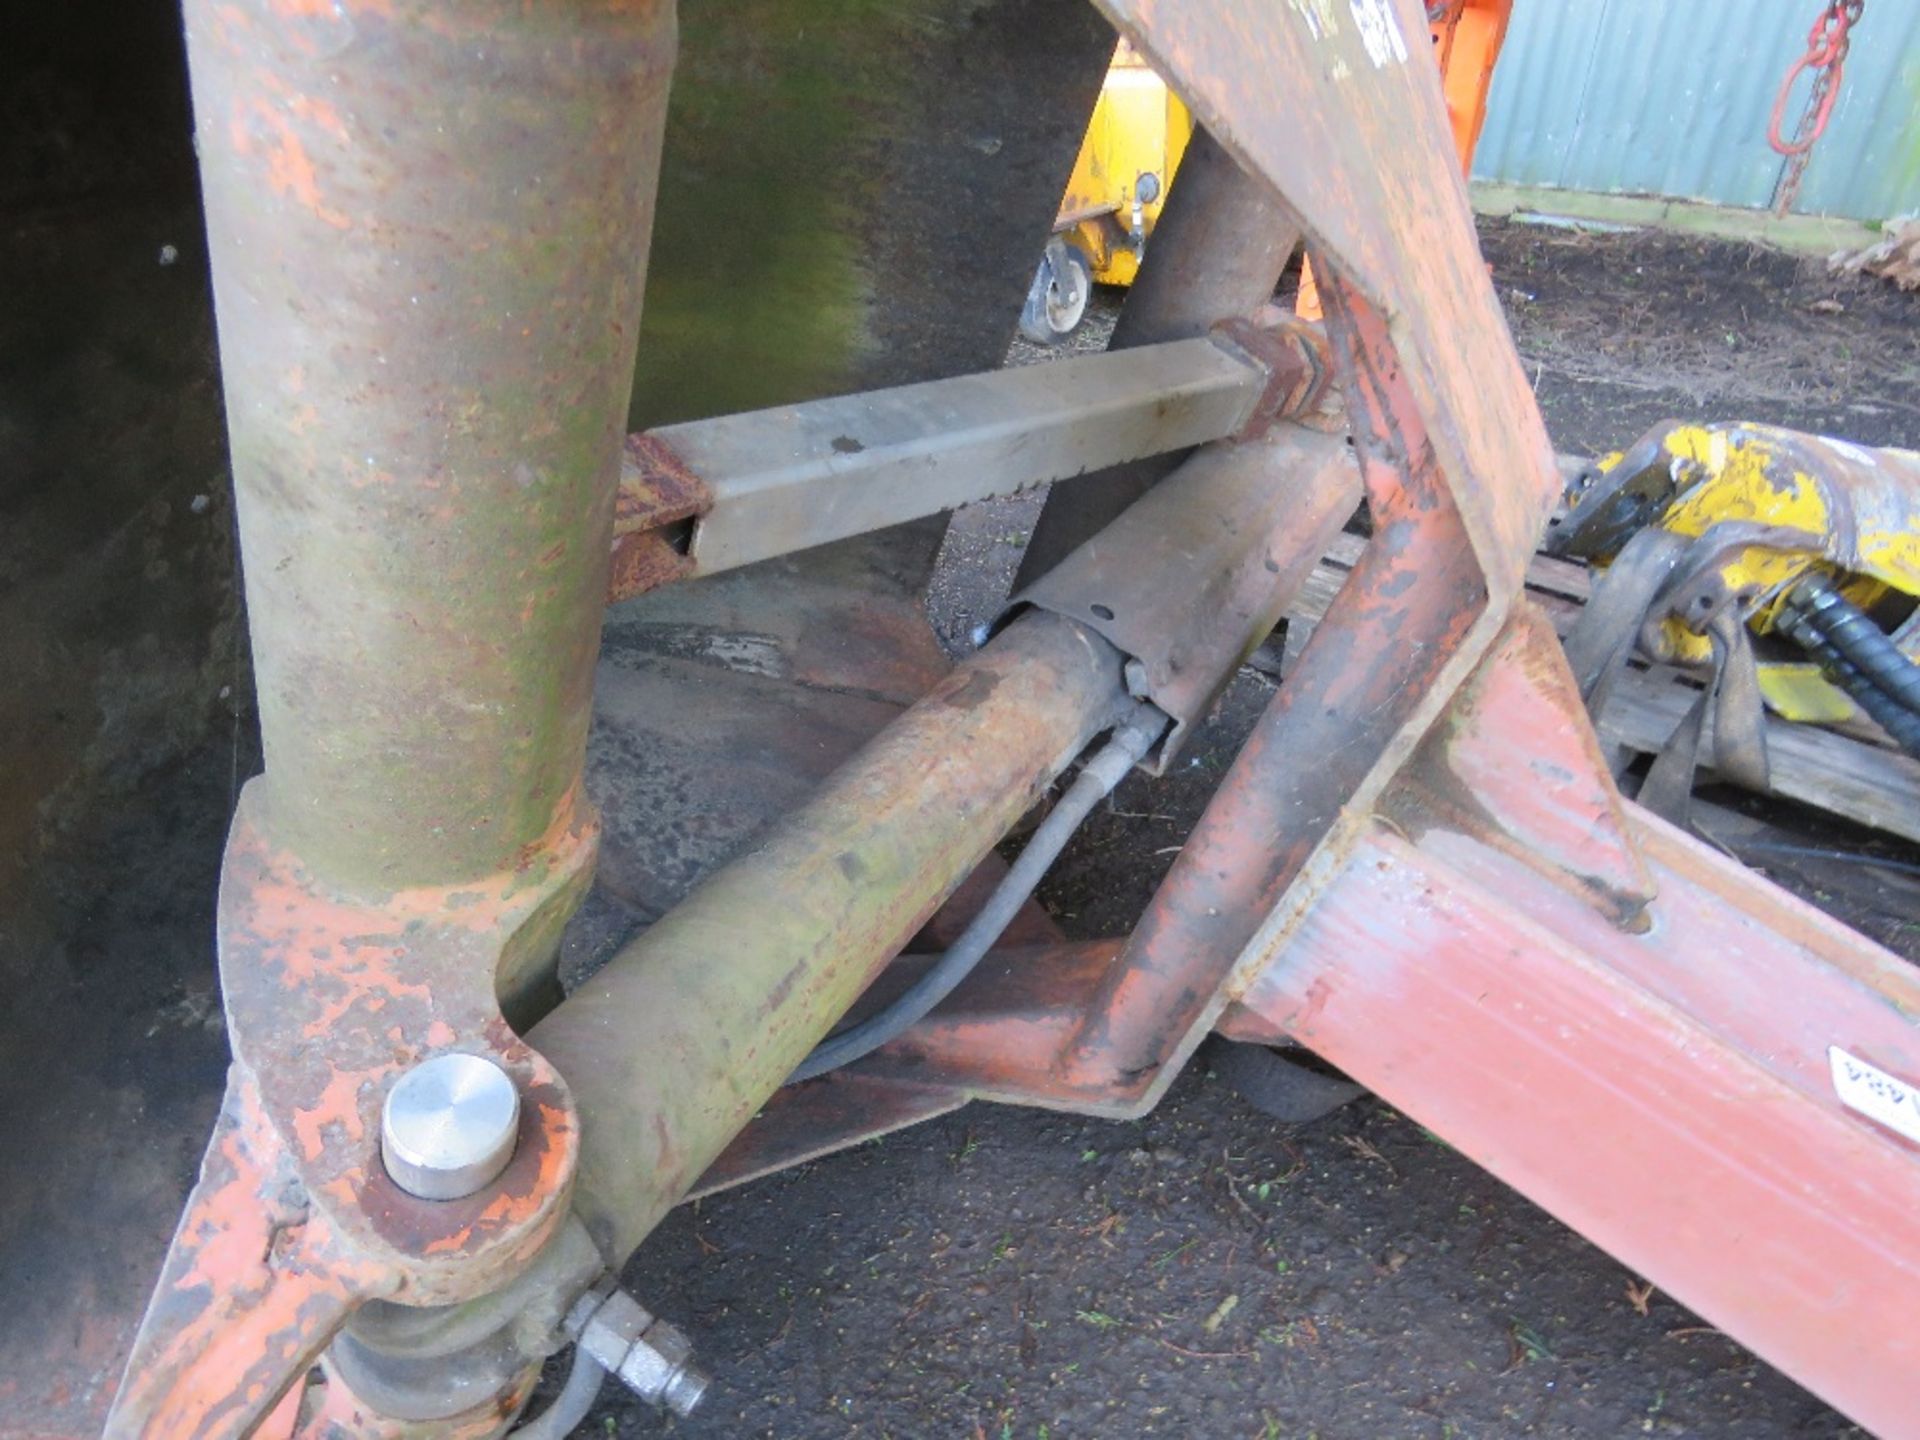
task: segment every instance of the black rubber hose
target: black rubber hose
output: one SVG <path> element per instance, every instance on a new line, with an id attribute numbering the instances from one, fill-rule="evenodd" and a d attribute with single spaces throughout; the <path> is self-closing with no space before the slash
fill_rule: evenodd
<path id="1" fill-rule="evenodd" d="M 1805 582 L 1794 590 L 1790 603 L 1861 674 L 1908 709 L 1920 712 L 1920 666 L 1908 659 L 1871 617 L 1829 585 Z"/>
<path id="2" fill-rule="evenodd" d="M 1831 644 L 1824 635 L 1802 618 L 1786 627 L 1787 633 L 1802 644 L 1816 660 L 1829 678 L 1858 703 L 1863 710 L 1891 736 L 1902 750 L 1920 759 L 1920 717 L 1878 687 Z"/>
<path id="3" fill-rule="evenodd" d="M 1820 664 L 1824 673 L 1860 705 L 1891 737 L 1903 751 L 1920 759 L 1920 711 L 1908 707 L 1895 695 L 1882 688 L 1814 619 L 1801 600 L 1805 585 L 1790 598 L 1784 632 L 1802 646 Z"/>
<path id="4" fill-rule="evenodd" d="M 1855 683 L 1850 684 L 1843 678 L 1842 685 L 1868 715 L 1887 731 L 1901 749 L 1916 758 L 1920 758 L 1920 713 L 1907 708 L 1855 671 Z"/>
<path id="5" fill-rule="evenodd" d="M 1168 724 L 1166 715 L 1150 705 L 1141 704 L 1115 728 L 1107 745 L 1089 761 L 1032 836 L 984 906 L 950 948 L 910 988 L 880 1012 L 822 1041 L 788 1079 L 790 1084 L 818 1076 L 855 1061 L 892 1040 L 926 1016 L 967 977 L 996 942 L 1088 814 L 1148 752 Z"/>

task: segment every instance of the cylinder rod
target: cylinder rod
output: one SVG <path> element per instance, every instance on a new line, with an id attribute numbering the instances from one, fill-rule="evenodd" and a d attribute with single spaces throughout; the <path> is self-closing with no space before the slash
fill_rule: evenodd
<path id="1" fill-rule="evenodd" d="M 714 874 L 533 1029 L 528 1040 L 566 1075 L 580 1111 L 583 1152 L 574 1205 L 612 1263 L 620 1263 L 680 1198 L 934 910 L 1072 759 L 1128 706 L 1117 649 L 1062 617 L 1036 612 L 1017 621 L 887 728 L 749 852 Z"/>
<path id="2" fill-rule="evenodd" d="M 462 880 L 515 866 L 577 803 L 675 32 L 672 0 L 599 0 L 531 8 L 514 0 L 313 5 L 187 0 L 194 102 L 266 767 L 264 805 L 276 838 L 326 882 L 361 893 Z"/>

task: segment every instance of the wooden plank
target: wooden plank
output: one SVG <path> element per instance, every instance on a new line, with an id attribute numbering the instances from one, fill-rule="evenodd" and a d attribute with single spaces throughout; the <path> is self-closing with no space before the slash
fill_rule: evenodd
<path id="1" fill-rule="evenodd" d="M 1920 761 L 1815 726 L 1796 724 L 1767 716 L 1766 731 L 1770 771 L 1770 793 L 1804 803 L 1882 831 L 1920 842 Z M 1699 692 L 1649 672 L 1630 668 L 1616 683 L 1598 727 L 1603 738 L 1649 754 L 1663 747 Z M 1702 755 L 1711 753 L 1711 720 L 1702 744 Z"/>
<path id="2" fill-rule="evenodd" d="M 1793 724 L 1769 715 L 1766 724 L 1771 771 L 1771 794 L 1803 803 L 1876 829 L 1920 843 L 1920 761 L 1866 739 L 1811 725 Z M 1699 692 L 1670 669 L 1629 669 L 1617 682 L 1598 727 L 1603 743 L 1652 754 L 1662 748 Z M 1339 535 L 1289 611 L 1284 667 L 1290 669 L 1318 622 L 1325 616 L 1367 543 L 1365 536 Z M 1528 593 L 1564 635 L 1591 592 L 1591 575 L 1583 564 L 1537 555 L 1527 571 Z"/>

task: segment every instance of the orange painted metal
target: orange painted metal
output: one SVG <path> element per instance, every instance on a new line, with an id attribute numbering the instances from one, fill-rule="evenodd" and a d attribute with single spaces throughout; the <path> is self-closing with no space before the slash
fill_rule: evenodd
<path id="1" fill-rule="evenodd" d="M 1342 285 L 1331 327 L 1375 531 L 1361 562 L 1231 768 L 1117 963 L 1105 973 L 1062 1050 L 1037 1066 L 1028 1050 L 984 1050 L 962 1074 L 989 1093 L 1111 1114 L 1135 1114 L 1152 1104 L 1209 1027 L 1233 963 L 1322 847 L 1338 848 L 1370 797 L 1378 795 L 1437 715 L 1498 623 L 1487 614 L 1488 594 L 1416 409 L 1394 382 L 1398 372 L 1384 324 L 1372 308 Z M 1327 539 L 1304 525 L 1294 538 L 1317 555 Z"/>
<path id="2" fill-rule="evenodd" d="M 1229 774 L 1066 1051 L 1045 1074 L 1001 1074 L 1015 1093 L 1042 1092 L 1112 1114 L 1150 1106 L 1217 1013 L 1228 972 L 1279 903 L 1310 904 L 1315 856 L 1324 872 L 1498 632 L 1559 485 L 1543 426 L 1479 256 L 1471 213 L 1450 159 L 1437 85 L 1413 44 L 1425 43 L 1424 21 L 1384 0 L 1342 11 L 1309 7 L 1281 11 L 1242 0 L 1200 10 L 1145 0 L 1111 0 L 1102 7 L 1181 90 L 1219 141 L 1275 187 L 1300 220 L 1326 280 L 1327 330 L 1375 525 L 1368 551 Z"/>
<path id="3" fill-rule="evenodd" d="M 1449 0 L 1444 16 L 1430 23 L 1431 37 L 1442 76 L 1442 86 L 1451 133 L 1462 174 L 1471 174 L 1473 157 L 1484 123 L 1493 70 L 1506 36 L 1513 0 Z"/>
<path id="4" fill-rule="evenodd" d="M 1310 1044 L 1847 1412 L 1887 1434 L 1912 1434 L 1919 1253 L 1909 1221 L 1920 1193 L 1920 1157 L 1906 1139 L 1840 1104 L 1827 1073 L 1832 1044 L 1911 1084 L 1920 1080 L 1920 986 L 1897 960 L 1620 801 L 1549 626 L 1526 606 L 1510 613 L 1514 577 L 1534 546 L 1552 490 L 1538 418 L 1484 278 L 1463 196 L 1430 156 L 1420 183 L 1398 163 L 1423 144 L 1389 142 L 1394 122 L 1439 154 L 1438 107 L 1401 93 L 1390 41 L 1357 25 L 1395 13 L 1387 4 L 1334 12 L 1116 3 L 1107 7 L 1168 70 L 1226 144 L 1275 183 L 1320 247 L 1334 351 L 1376 526 L 1365 556 L 1231 771 L 1145 918 L 1114 965 L 987 981 L 866 1064 L 864 1073 L 1094 1113 L 1131 1113 L 1152 1104 L 1204 1029 Z M 1261 98 L 1285 93 L 1317 142 L 1302 145 Z"/>
<path id="5" fill-rule="evenodd" d="M 1920 1357 L 1920 1245 L 1910 1220 L 1920 1202 L 1920 1144 L 1841 1103 L 1829 1071 L 1833 1045 L 1909 1085 L 1920 1085 L 1920 978 L 1910 966 L 1617 795 L 1549 621 L 1525 603 L 1374 801 L 1348 808 L 1343 845 L 1328 848 L 1277 897 L 1164 888 L 1155 911 L 1183 897 L 1259 908 L 1255 930 L 1205 1012 L 1237 1039 L 1307 1045 L 1879 1435 L 1916 1435 L 1911 1380 Z M 1111 1068 L 1103 1095 L 1061 1063 L 1079 1017 L 1111 1014 L 1103 991 L 1116 974 L 1129 975 L 1135 1020 L 1159 977 L 1134 969 L 1138 935 L 1114 961 L 1091 945 L 1033 960 L 1009 955 L 855 1075 L 1015 1102 L 1106 1114 L 1134 1077 Z M 1164 1082 L 1184 1054 L 1161 1024 L 1154 1076 Z M 1247 847 L 1193 852 L 1227 869 L 1245 868 Z M 1274 819 L 1244 807 L 1228 836 Z"/>
<path id="6" fill-rule="evenodd" d="M 1920 1081 L 1920 986 L 1898 962 L 1620 801 L 1548 626 L 1516 596 L 1559 478 L 1478 252 L 1417 10 L 1395 0 L 1281 7 L 1264 0 L 1101 0 L 1225 146 L 1305 225 L 1323 281 L 1329 350 L 1352 425 L 1374 532 L 1360 563 L 1227 777 L 1138 930 L 1126 942 L 1000 953 L 940 1013 L 855 1070 L 763 1101 L 1043 785 L 1109 721 L 1122 693 L 1121 653 L 1051 615 L 1023 618 L 851 762 L 838 782 L 668 915 L 534 1032 L 592 1101 L 591 1171 L 573 1185 L 582 1140 L 567 1086 L 500 1014 L 538 1015 L 557 932 L 592 867 L 597 825 L 578 791 L 587 674 L 611 537 L 643 536 L 614 592 L 675 574 L 669 526 L 705 502 L 670 454 L 629 455 L 646 482 L 616 506 L 611 402 L 547 461 L 573 479 L 522 515 L 516 491 L 542 482 L 511 424 L 468 460 L 476 491 L 454 504 L 430 455 L 368 479 L 391 533 L 324 484 L 338 457 L 309 430 L 419 441 L 414 390 L 329 371 L 321 408 L 281 405 L 292 379 L 229 365 L 250 561 L 288 547 L 293 576 L 255 566 L 268 648 L 268 776 L 242 798 L 222 893 L 222 969 L 236 1058 L 225 1111 L 137 1348 L 109 1433 L 231 1436 L 268 1417 L 355 1307 L 372 1298 L 445 1305 L 500 1288 L 576 1208 L 607 1255 L 620 1260 L 675 1201 L 986 1096 L 1119 1115 L 1150 1107 L 1208 1028 L 1310 1044 L 1843 1408 L 1890 1434 L 1913 1433 L 1920 1148 L 1839 1103 L 1824 1069 L 1828 1044 Z M 289 206 L 279 226 L 316 267 L 336 257 L 327 232 L 357 225 L 361 159 L 272 67 L 305 74 L 334 22 L 309 6 L 256 0 L 251 11 L 192 0 L 202 110 L 236 118 L 215 140 L 209 205 L 245 236 L 249 183 Z M 378 1106 L 393 1075 L 449 1047 L 493 1055 L 529 1102 L 516 1159 L 499 1183 L 468 1202 L 416 1202 L 378 1164 Z M 557 362 L 494 353 L 489 394 L 562 423 L 570 359 L 613 354 L 605 336 L 578 353 L 570 325 L 602 301 L 572 269 L 554 278 Z M 341 555 L 434 554 L 420 575 L 379 568 L 386 602 L 352 634 L 300 630 L 301 574 Z M 239 245 L 216 257 L 224 327 L 258 346 L 259 295 L 294 282 Z M 305 1436 L 415 1435 L 335 1383 L 301 1427 Z M 497 1434 L 525 1400 L 528 1368 L 434 1433 Z M 430 390 L 465 314 L 453 306 L 405 357 Z M 505 697 L 481 732 L 443 718 L 466 675 Z M 431 52 L 461 23 L 406 0 L 398 39 Z M 346 740 L 318 719 L 359 687 L 374 700 Z M 468 593 L 499 567 L 489 527 L 505 527 L 513 579 Z M 591 13 L 615 27 L 660 7 L 611 0 Z M 390 300 L 362 272 L 334 275 L 340 293 Z M 338 337 L 296 308 L 289 330 L 302 344 Z M 304 552 L 303 478 L 327 544 Z M 412 98 L 379 76 L 372 96 L 406 118 Z M 540 29 L 527 75 L 558 73 Z M 1316 522 L 1293 538 L 1309 565 L 1325 537 Z M 221 69 L 262 43 L 270 65 Z M 659 32 L 629 35 L 657 61 Z"/>
<path id="7" fill-rule="evenodd" d="M 493 978 L 515 968 L 509 950 L 548 954 L 589 875 L 598 826 L 584 808 L 525 857 L 527 868 L 468 883 L 403 890 L 372 904 L 333 894 L 271 840 L 257 783 L 243 794 L 223 874 L 220 919 L 222 981 L 235 1059 L 222 1118 L 131 1356 L 107 1434 L 128 1437 L 238 1434 L 260 1419 L 317 1356 L 355 1307 L 374 1297 L 440 1305 L 485 1294 L 524 1267 L 564 1219 L 578 1152 L 578 1122 L 565 1081 L 500 1018 Z M 380 1110 L 390 1081 L 421 1057 L 455 1048 L 492 1057 L 513 1077 L 522 1098 L 522 1125 L 513 1160 L 497 1182 L 465 1201 L 424 1201 L 397 1188 L 379 1159 Z"/>
<path id="8" fill-rule="evenodd" d="M 1449 0 L 1437 18 L 1431 5 L 1428 9 L 1428 33 L 1441 78 L 1446 114 L 1461 175 L 1471 176 L 1473 157 L 1484 122 L 1493 68 L 1504 39 L 1513 0 Z M 1303 319 L 1316 321 L 1323 317 L 1318 285 L 1310 262 L 1302 262 L 1295 311 Z"/>
<path id="9" fill-rule="evenodd" d="M 1326 291 L 1332 269 L 1393 323 L 1398 377 L 1416 411 L 1496 604 L 1519 593 L 1526 563 L 1560 487 L 1551 448 L 1483 262 L 1432 65 L 1415 47 L 1427 44 L 1423 12 L 1396 0 L 1358 0 L 1351 6 L 1274 6 L 1266 0 L 1218 0 L 1202 7 L 1173 0 L 1100 0 L 1101 7 L 1185 98 L 1208 130 L 1247 167 L 1271 183 L 1302 224 Z"/>
<path id="10" fill-rule="evenodd" d="M 1889 1437 L 1920 1434 L 1912 1384 L 1920 1368 L 1920 1146 L 1842 1104 L 1829 1072 L 1834 1045 L 1911 1084 L 1920 1083 L 1920 982 L 1913 968 L 1682 833 L 1598 790 L 1599 765 L 1568 774 L 1567 736 L 1586 736 L 1557 705 L 1510 706 L 1514 694 L 1572 687 L 1544 623 L 1522 614 L 1474 687 L 1481 702 L 1456 709 L 1367 826 L 1311 909 L 1265 945 L 1233 1029 L 1304 1043 L 1873 1431 Z M 1622 924 L 1613 889 L 1624 878 L 1648 897 L 1636 925 Z M 1489 746 L 1506 747 L 1520 763 L 1489 768 Z M 1579 835 L 1582 820 L 1604 841 L 1596 847 Z"/>
<path id="11" fill-rule="evenodd" d="M 354 1307 L 386 1286 L 381 1266 L 352 1255 L 326 1217 L 302 1205 L 299 1179 L 250 1083 L 231 1083 L 198 1186 L 190 1198 L 108 1425 L 108 1436 L 188 1436 L 245 1433 L 272 1414 Z"/>
<path id="12" fill-rule="evenodd" d="M 1099 1005 L 1102 987 L 1126 949 L 1124 940 L 1073 943 L 1034 951 L 1011 947 L 991 953 L 963 986 L 935 1012 L 849 1071 L 849 1077 L 936 1093 L 1101 1114 L 1107 1096 L 1086 1094 L 1064 1067 L 1063 1058 L 1084 1019 Z"/>
<path id="13" fill-rule="evenodd" d="M 1447 826 L 1463 827 L 1559 886 L 1564 886 L 1618 928 L 1637 934 L 1647 930 L 1656 887 L 1625 822 L 1625 806 L 1610 776 L 1587 714 L 1550 621 L 1530 604 L 1517 608 L 1495 646 L 1379 802 L 1375 814 L 1407 834 Z"/>

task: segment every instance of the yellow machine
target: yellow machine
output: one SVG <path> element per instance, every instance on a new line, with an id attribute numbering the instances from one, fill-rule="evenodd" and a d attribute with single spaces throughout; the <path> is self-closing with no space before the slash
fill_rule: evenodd
<path id="1" fill-rule="evenodd" d="M 1568 511 L 1548 535 L 1548 550 L 1608 567 L 1566 647 L 1589 703 L 1598 709 L 1612 674 L 1635 652 L 1653 662 L 1711 668 L 1714 677 L 1680 737 L 1688 773 L 1707 711 L 1714 712 L 1715 765 L 1725 773 L 1764 774 L 1761 706 L 1791 720 L 1841 724 L 1864 712 L 1908 750 L 1920 739 L 1920 452 L 1862 446 L 1768 426 L 1741 424 L 1659 426 L 1626 451 L 1604 457 L 1574 481 Z"/>
<path id="2" fill-rule="evenodd" d="M 1123 39 L 1118 46 L 1091 117 L 1021 322 L 1021 332 L 1036 343 L 1053 344 L 1073 331 L 1084 316 L 1093 283 L 1131 285 L 1140 261 L 1194 127 L 1192 113 Z"/>
<path id="3" fill-rule="evenodd" d="M 1055 230 L 1088 259 L 1094 282 L 1129 286 L 1137 273 L 1146 238 L 1151 233 L 1195 125 L 1185 105 L 1124 40 L 1117 49 L 1062 200 Z"/>
<path id="4" fill-rule="evenodd" d="M 1195 126 L 1191 111 L 1124 39 L 1118 45 L 1093 112 L 1020 321 L 1021 333 L 1036 344 L 1056 344 L 1074 331 L 1084 317 L 1093 284 L 1131 285 Z M 1433 51 L 1441 69 L 1449 122 L 1463 168 L 1468 168 L 1484 119 L 1493 66 L 1503 42 L 1512 0 L 1433 0 L 1427 7 Z M 1309 276 L 1303 273 L 1301 315 L 1318 319 L 1317 299 Z"/>

